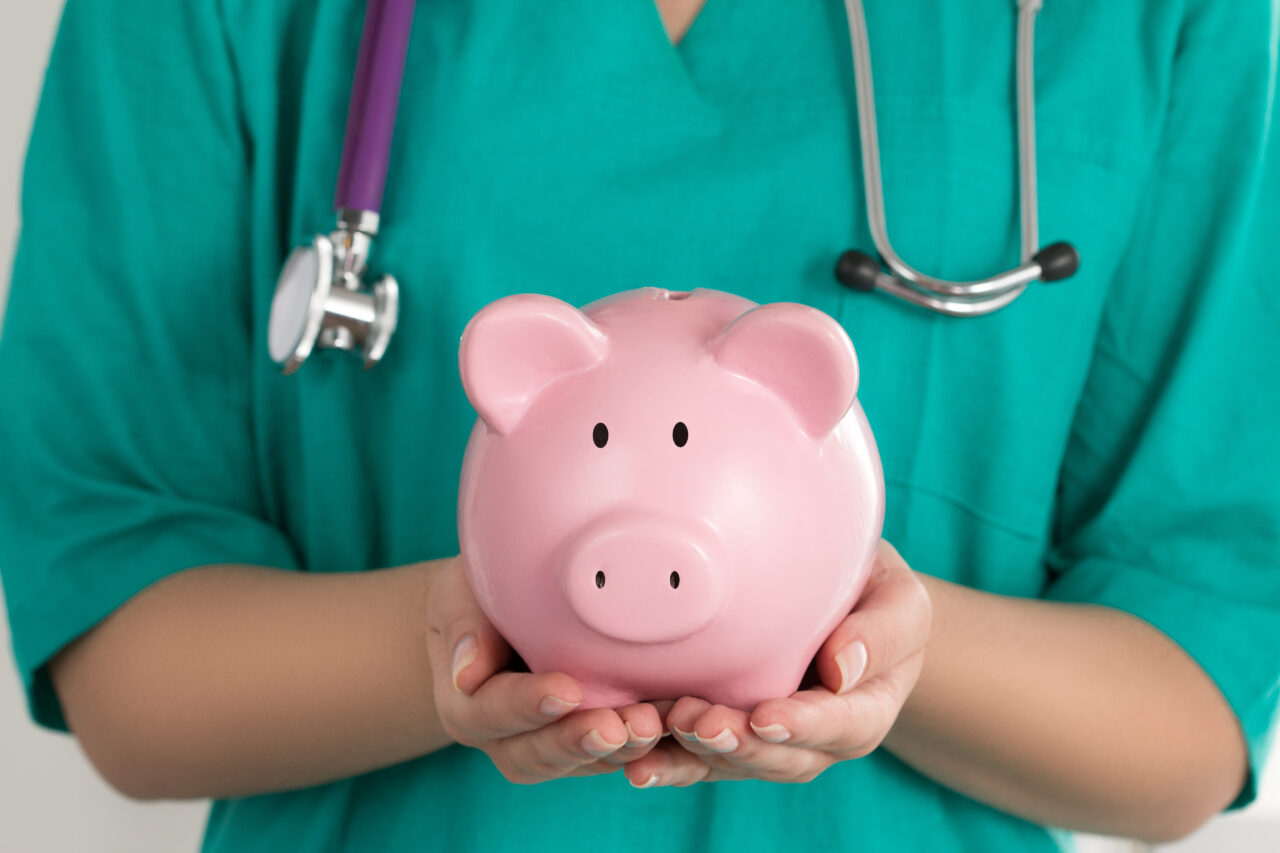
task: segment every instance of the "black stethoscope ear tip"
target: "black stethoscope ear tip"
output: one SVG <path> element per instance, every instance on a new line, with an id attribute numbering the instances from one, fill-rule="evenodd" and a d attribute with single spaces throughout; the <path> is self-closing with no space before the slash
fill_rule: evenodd
<path id="1" fill-rule="evenodd" d="M 840 255 L 835 268 L 835 277 L 843 285 L 859 292 L 871 292 L 875 290 L 877 277 L 881 274 L 882 270 L 879 262 L 865 253 L 857 250 L 849 250 Z"/>
<path id="2" fill-rule="evenodd" d="M 1053 282 L 1068 278 L 1077 272 L 1080 260 L 1078 251 L 1069 242 L 1058 242 L 1042 248 L 1032 258 L 1041 268 L 1040 281 L 1045 282 Z"/>

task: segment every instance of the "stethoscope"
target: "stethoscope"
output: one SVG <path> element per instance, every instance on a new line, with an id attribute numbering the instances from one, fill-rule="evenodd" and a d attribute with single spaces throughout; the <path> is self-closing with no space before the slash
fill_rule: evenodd
<path id="1" fill-rule="evenodd" d="M 388 274 L 368 286 L 364 280 L 369 254 L 376 236 L 415 0 L 369 0 L 349 107 L 343 153 L 335 197 L 336 230 L 294 250 L 285 262 L 273 299 L 269 321 L 269 353 L 286 374 L 295 371 L 317 347 L 359 352 L 368 368 L 383 357 L 398 320 L 399 291 L 397 281 Z M 1036 172 L 1034 65 L 1034 22 L 1044 0 L 1018 0 L 1016 68 L 1021 246 L 1020 265 L 982 280 L 954 282 L 928 276 L 905 263 L 890 244 L 885 213 L 869 42 L 861 0 L 845 0 L 852 50 L 868 222 L 879 260 L 857 250 L 846 251 L 839 257 L 834 274 L 839 282 L 859 292 L 882 291 L 911 303 L 949 316 L 972 317 L 991 313 L 1013 302 L 1032 281 L 1052 282 L 1072 276 L 1079 266 L 1078 252 L 1066 241 L 1039 247 Z"/>

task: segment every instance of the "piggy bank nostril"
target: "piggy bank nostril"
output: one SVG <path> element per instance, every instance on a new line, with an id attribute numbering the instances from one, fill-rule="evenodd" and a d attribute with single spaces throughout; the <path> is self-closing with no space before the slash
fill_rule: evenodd
<path id="1" fill-rule="evenodd" d="M 669 581 L 671 588 L 675 589 L 679 587 L 680 581 L 680 577 L 678 571 L 672 571 L 669 578 Z"/>
<path id="2" fill-rule="evenodd" d="M 595 585 L 599 588 L 603 588 L 606 583 L 606 577 L 603 571 L 597 571 L 595 575 Z"/>

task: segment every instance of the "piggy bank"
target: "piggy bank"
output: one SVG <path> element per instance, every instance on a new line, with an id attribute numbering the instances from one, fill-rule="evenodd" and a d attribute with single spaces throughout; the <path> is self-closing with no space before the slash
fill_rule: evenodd
<path id="1" fill-rule="evenodd" d="M 583 707 L 608 707 L 688 695 L 742 709 L 795 692 L 816 650 L 856 602 L 870 570 L 883 522 L 884 488 L 877 448 L 856 396 L 859 371 L 852 343 L 838 322 L 814 308 L 792 303 L 761 304 L 706 288 L 683 293 L 645 287 L 611 296 L 579 309 L 547 295 L 512 295 L 489 304 L 471 319 L 460 340 L 460 371 L 465 392 L 479 415 L 463 459 L 458 512 L 460 548 L 474 593 L 488 618 L 534 672 L 566 671 L 585 689 Z"/>

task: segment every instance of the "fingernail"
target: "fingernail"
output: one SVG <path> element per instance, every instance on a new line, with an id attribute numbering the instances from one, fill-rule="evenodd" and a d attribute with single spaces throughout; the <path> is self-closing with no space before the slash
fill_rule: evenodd
<path id="1" fill-rule="evenodd" d="M 636 734 L 628 721 L 625 724 L 629 737 L 626 745 L 630 747 L 635 747 L 647 745 L 655 740 L 657 736 L 652 736 L 645 738 Z"/>
<path id="2" fill-rule="evenodd" d="M 550 695 L 543 698 L 539 706 L 540 713 L 548 717 L 558 717 L 567 713 L 577 707 L 581 703 L 572 703 L 555 696 Z"/>
<path id="3" fill-rule="evenodd" d="M 836 661 L 841 674 L 841 683 L 837 693 L 842 694 L 851 689 L 862 676 L 866 668 L 868 659 L 866 645 L 861 641 L 854 641 L 843 648 L 836 656 Z"/>
<path id="4" fill-rule="evenodd" d="M 604 740 L 597 730 L 591 730 L 580 741 L 581 748 L 590 755 L 597 757 L 603 757 L 611 754 L 621 748 L 624 744 L 611 744 Z"/>
<path id="5" fill-rule="evenodd" d="M 651 773 L 643 783 L 638 784 L 631 782 L 632 787 L 639 789 L 642 789 L 654 787 L 658 781 L 658 775 Z"/>
<path id="6" fill-rule="evenodd" d="M 790 739 L 791 733 L 787 728 L 780 724 L 773 724 L 766 726 L 758 726 L 752 722 L 750 725 L 753 730 L 761 739 L 771 743 L 782 743 Z"/>
<path id="7" fill-rule="evenodd" d="M 458 683 L 458 677 L 461 671 L 474 662 L 478 654 L 478 645 L 474 635 L 468 634 L 459 640 L 455 647 L 452 658 L 452 675 L 453 685 L 457 691 L 461 692 Z"/>
<path id="8" fill-rule="evenodd" d="M 726 728 L 712 738 L 700 738 L 698 742 L 715 752 L 723 754 L 731 753 L 739 747 L 739 740 L 732 730 Z"/>
<path id="9" fill-rule="evenodd" d="M 676 727 L 672 726 L 671 731 L 680 738 L 691 743 L 696 743 L 698 739 L 695 732 L 686 732 L 681 730 Z"/>

